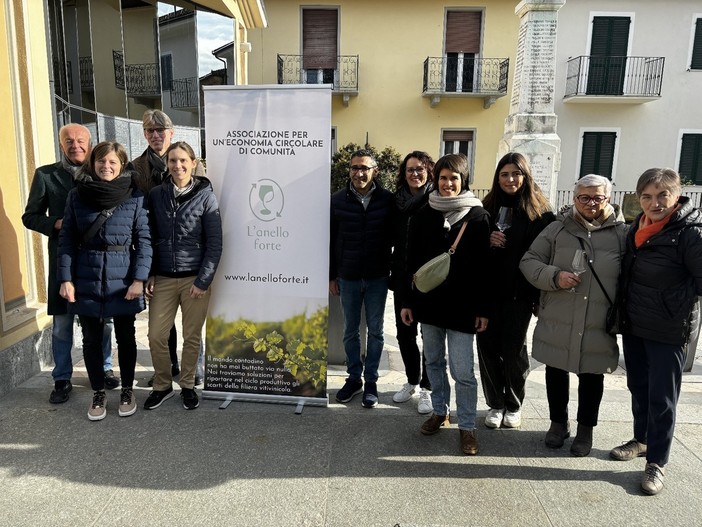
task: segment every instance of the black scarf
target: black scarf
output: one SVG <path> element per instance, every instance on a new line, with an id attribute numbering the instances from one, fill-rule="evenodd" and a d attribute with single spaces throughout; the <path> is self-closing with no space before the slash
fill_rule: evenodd
<path id="1" fill-rule="evenodd" d="M 401 185 L 397 191 L 395 197 L 395 202 L 398 209 L 401 212 L 413 213 L 418 208 L 426 202 L 426 196 L 433 188 L 433 182 L 427 182 L 424 186 L 420 188 L 418 193 L 412 194 L 408 187 L 405 185 Z"/>
<path id="2" fill-rule="evenodd" d="M 131 197 L 133 191 L 132 180 L 129 172 L 124 172 L 117 178 L 110 181 L 86 179 L 79 182 L 77 188 L 78 196 L 83 202 L 100 210 L 110 209 L 119 205 Z"/>
<path id="3" fill-rule="evenodd" d="M 147 150 L 148 152 L 148 161 L 152 168 L 151 176 L 153 180 L 156 184 L 161 184 L 163 181 L 166 174 L 166 164 L 164 158 L 158 155 L 150 146 Z"/>

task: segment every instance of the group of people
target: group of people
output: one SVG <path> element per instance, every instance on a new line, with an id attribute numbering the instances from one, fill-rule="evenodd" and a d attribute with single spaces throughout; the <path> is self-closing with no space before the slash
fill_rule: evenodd
<path id="1" fill-rule="evenodd" d="M 408 380 L 392 398 L 398 404 L 418 396 L 418 413 L 431 415 L 421 424 L 420 433 L 432 436 L 450 423 L 450 374 L 454 382 L 460 449 L 469 456 L 479 453 L 476 431 L 477 395 L 473 343 L 476 339 L 483 394 L 490 408 L 483 424 L 489 428 L 519 428 L 530 364 L 525 338 L 532 313 L 538 317 L 532 345 L 532 357 L 545 364 L 547 398 L 551 424 L 544 439 L 547 448 L 562 448 L 571 433 L 568 411 L 570 372 L 578 376 L 577 430 L 569 448 L 574 457 L 589 455 L 604 389 L 604 375 L 618 368 L 619 350 L 616 334 L 621 332 L 634 421 L 634 438 L 610 451 L 612 460 L 647 458 L 640 489 L 651 496 L 662 490 L 675 424 L 675 415 L 687 345 L 699 325 L 698 296 L 702 294 L 702 215 L 683 195 L 680 177 L 673 169 L 647 169 L 639 178 L 636 190 L 642 211 L 629 227 L 616 204 L 610 203 L 612 183 L 600 175 L 588 175 L 576 181 L 573 202 L 555 214 L 534 180 L 526 156 L 511 151 L 498 162 L 490 190 L 481 203 L 470 190 L 466 156 L 451 153 L 434 162 L 426 152 L 413 151 L 402 160 L 394 196 L 376 179 L 377 163 L 369 149 L 352 153 L 348 185 L 331 197 L 330 293 L 340 296 L 344 322 L 344 344 L 348 376 L 335 399 L 345 404 L 362 392 L 362 407 L 378 406 L 378 367 L 384 343 L 383 315 L 388 289 L 393 288 L 398 343 Z M 415 273 L 425 264 L 448 250 L 451 259 L 447 276 L 435 289 L 420 291 L 414 284 Z M 368 334 L 365 358 L 361 354 L 360 321 L 364 307 Z M 416 342 L 421 330 L 423 354 Z"/>
<path id="2" fill-rule="evenodd" d="M 149 343 L 154 368 L 153 389 L 143 404 L 145 409 L 155 409 L 173 395 L 172 378 L 179 374 L 183 408 L 196 409 L 200 403 L 194 389 L 202 349 L 201 336 L 209 302 L 209 289 L 222 253 L 222 228 L 218 204 L 210 183 L 191 146 L 184 142 L 172 142 L 173 126 L 169 116 L 158 110 L 148 110 L 143 117 L 144 134 L 149 146 L 142 155 L 130 163 L 124 146 L 114 141 L 102 141 L 93 148 L 89 129 L 74 123 L 60 128 L 61 161 L 36 169 L 23 219 L 25 226 L 48 236 L 49 258 L 48 313 L 54 317 L 52 339 L 54 388 L 49 398 L 52 404 L 67 402 L 71 390 L 73 329 L 75 315 L 79 318 L 83 339 L 83 356 L 93 394 L 87 416 L 92 422 L 104 419 L 107 413 L 106 389 L 121 388 L 117 415 L 124 417 L 134 414 L 138 406 L 133 389 L 137 352 L 135 329 L 136 314 L 144 310 L 149 299 Z M 182 313 L 183 331 L 182 362 L 178 367 L 174 321 L 179 307 Z M 117 344 L 121 383 L 112 370 L 112 326 Z"/>

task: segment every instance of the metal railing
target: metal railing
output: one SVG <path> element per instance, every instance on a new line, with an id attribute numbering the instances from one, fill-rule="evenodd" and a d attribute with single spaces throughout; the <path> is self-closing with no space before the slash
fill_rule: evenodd
<path id="1" fill-rule="evenodd" d="M 452 93 L 501 94 L 506 94 L 508 84 L 509 58 L 468 58 L 445 57 L 428 57 L 424 62 L 423 87 L 423 93 L 435 93 L 439 94 Z"/>
<path id="2" fill-rule="evenodd" d="M 322 63 L 322 58 L 302 55 L 283 55 L 277 54 L 277 78 L 278 84 L 332 84 L 334 92 L 344 93 L 342 92 L 356 93 L 358 89 L 358 73 L 359 59 L 358 55 L 337 55 L 335 68 L 304 68 L 304 65 L 317 62 Z"/>
<path id="3" fill-rule="evenodd" d="M 197 77 L 189 77 L 191 78 L 177 79 L 172 79 L 171 84 L 170 96 L 171 98 L 171 107 L 180 109 L 185 108 L 197 108 L 199 105 L 199 85 Z"/>
<path id="4" fill-rule="evenodd" d="M 93 70 L 92 56 L 86 56 L 84 57 L 79 57 L 79 68 L 80 84 L 81 88 L 89 89 L 94 87 Z"/>
<path id="5" fill-rule="evenodd" d="M 568 60 L 565 97 L 570 97 L 578 95 L 606 95 L 638 97 L 660 97 L 662 85 L 665 57 L 591 56 L 580 56 Z"/>
<path id="6" fill-rule="evenodd" d="M 113 50 L 113 60 L 115 79 L 115 86 L 119 89 L 126 89 L 128 96 L 161 96 L 160 70 L 158 63 L 132 64 L 124 64 L 124 56 L 121 50 Z"/>

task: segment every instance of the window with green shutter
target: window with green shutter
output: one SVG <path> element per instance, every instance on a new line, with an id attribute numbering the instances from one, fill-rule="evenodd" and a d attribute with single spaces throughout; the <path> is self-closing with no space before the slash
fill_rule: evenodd
<path id="1" fill-rule="evenodd" d="M 702 18 L 697 18 L 695 26 L 695 33 L 690 68 L 697 70 L 702 69 Z"/>
<path id="2" fill-rule="evenodd" d="M 682 180 L 688 182 L 693 182 L 697 185 L 702 185 L 702 134 L 683 134 L 681 148 L 680 157 L 679 172 Z"/>
<path id="3" fill-rule="evenodd" d="M 611 180 L 612 176 L 616 141 L 617 136 L 615 132 L 584 132 L 583 137 L 579 178 L 589 174 L 595 174 L 603 176 Z"/>
<path id="4" fill-rule="evenodd" d="M 631 21 L 629 17 L 596 17 L 592 21 L 592 31 L 587 91 L 587 95 L 622 95 L 626 70 L 626 63 L 628 51 L 629 30 Z"/>

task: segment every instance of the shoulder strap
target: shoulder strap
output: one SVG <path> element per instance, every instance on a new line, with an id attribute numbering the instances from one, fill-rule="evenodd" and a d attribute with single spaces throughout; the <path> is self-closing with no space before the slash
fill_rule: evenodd
<path id="1" fill-rule="evenodd" d="M 458 235 L 449 250 L 449 254 L 454 254 L 457 247 L 464 232 L 468 222 L 467 221 L 463 223 Z"/>
<path id="2" fill-rule="evenodd" d="M 93 237 L 112 214 L 117 207 L 113 207 L 111 208 L 102 210 L 96 219 L 90 227 L 84 234 L 82 238 L 82 242 L 86 243 Z"/>
<path id="3" fill-rule="evenodd" d="M 610 306 L 614 304 L 613 303 L 603 285 L 594 269 L 592 265 L 589 256 L 588 258 L 586 252 L 586 262 L 598 284 L 605 296 Z M 578 237 L 578 240 L 584 252 L 585 251 L 585 247 L 582 239 Z"/>

